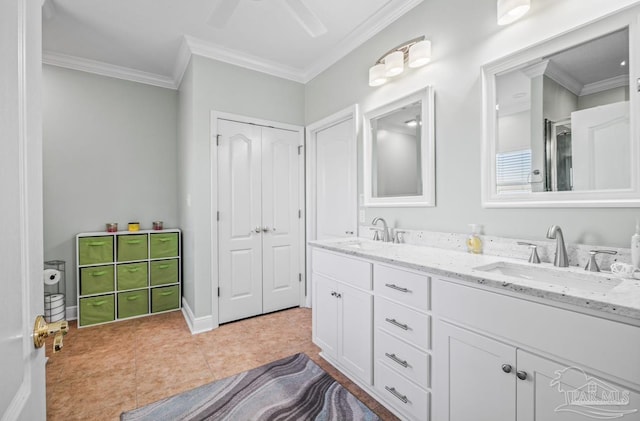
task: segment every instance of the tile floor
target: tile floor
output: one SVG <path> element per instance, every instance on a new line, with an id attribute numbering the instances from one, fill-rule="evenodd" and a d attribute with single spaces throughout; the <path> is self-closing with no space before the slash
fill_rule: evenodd
<path id="1" fill-rule="evenodd" d="M 296 308 L 227 324 L 213 331 L 195 335 L 191 334 L 180 311 L 162 314 L 99 326 L 77 329 L 73 321 L 61 352 L 51 355 L 49 342 L 47 353 L 50 358 L 47 367 L 47 419 L 51 421 L 62 420 L 118 420 L 120 413 L 231 375 L 247 370 L 298 352 L 304 352 L 375 412 L 384 420 L 396 420 L 394 416 L 356 385 L 319 357 L 319 349 L 311 342 L 311 309 Z"/>

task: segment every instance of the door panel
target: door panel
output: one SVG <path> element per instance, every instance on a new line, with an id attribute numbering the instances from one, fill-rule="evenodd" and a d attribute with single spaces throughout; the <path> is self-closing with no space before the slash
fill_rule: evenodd
<path id="1" fill-rule="evenodd" d="M 34 347 L 32 335 L 35 317 L 43 312 L 43 289 L 42 276 L 43 264 L 42 187 L 41 22 L 41 2 L 19 0 L 0 2 L 0 50 L 3 54 L 0 70 L 0 169 L 0 265 L 2 269 L 2 297 L 0 301 L 0 355 L 0 374 L 0 419 L 44 420 L 46 416 L 45 395 L 45 351 Z"/>
<path id="2" fill-rule="evenodd" d="M 339 287 L 339 318 L 343 325 L 338 327 L 338 332 L 341 336 L 338 359 L 352 372 L 368 384 L 372 384 L 372 366 L 373 328 L 371 315 L 373 314 L 373 295 L 342 284 Z"/>
<path id="3" fill-rule="evenodd" d="M 219 319 L 221 323 L 248 317 L 262 313 L 262 272 L 261 233 L 254 230 L 261 226 L 261 160 L 260 127 L 224 120 L 218 120 L 219 137 L 218 156 L 218 199 L 220 216 L 219 227 Z"/>
<path id="4" fill-rule="evenodd" d="M 516 416 L 515 398 L 516 378 L 516 361 L 515 348 L 481 335 L 476 334 L 438 320 L 434 341 L 438 346 L 439 357 L 443 360 L 433 369 L 441 372 L 437 376 L 445 382 L 439 384 L 441 395 L 434 400 L 437 416 L 449 421 L 514 421 Z M 505 373 L 502 368 L 503 363 L 511 366 L 511 373 Z"/>
<path id="5" fill-rule="evenodd" d="M 355 157 L 356 152 L 352 117 L 338 124 L 317 132 L 315 141 L 316 153 L 316 239 L 320 240 L 325 239 L 353 236 L 357 231 L 357 201 Z"/>
<path id="6" fill-rule="evenodd" d="M 262 133 L 262 222 L 264 230 L 262 238 L 263 254 L 263 312 L 268 312 L 300 305 L 299 258 L 299 226 L 298 211 L 300 206 L 299 189 L 299 172 L 298 133 L 286 130 L 263 127 Z"/>
<path id="7" fill-rule="evenodd" d="M 640 421 L 640 393 L 619 385 L 614 382 L 585 371 L 580 366 L 568 366 L 518 349 L 517 354 L 518 369 L 527 373 L 526 380 L 517 380 L 517 397 L 518 421 L 570 421 L 580 419 L 619 419 L 633 421 Z M 575 403 L 579 397 L 586 399 L 593 400 L 594 405 Z M 613 400 L 612 404 L 620 398 L 620 404 L 606 405 L 604 401 Z M 626 391 L 627 399 L 623 398 Z"/>
<path id="8" fill-rule="evenodd" d="M 313 312 L 313 342 L 321 348 L 322 352 L 335 359 L 339 356 L 337 347 L 338 337 L 338 301 L 335 295 L 337 291 L 337 283 L 314 272 L 313 277 L 313 295 L 314 299 Z"/>

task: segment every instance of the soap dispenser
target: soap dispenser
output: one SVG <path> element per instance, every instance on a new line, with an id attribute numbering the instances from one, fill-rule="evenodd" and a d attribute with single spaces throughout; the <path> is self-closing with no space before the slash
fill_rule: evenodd
<path id="1" fill-rule="evenodd" d="M 477 224 L 469 224 L 471 228 L 471 232 L 468 238 L 466 243 L 467 245 L 467 249 L 469 253 L 478 254 L 482 254 L 482 241 L 479 235 L 481 226 Z"/>
<path id="2" fill-rule="evenodd" d="M 636 230 L 635 234 L 631 238 L 631 256 L 632 264 L 635 269 L 640 269 L 640 224 L 638 220 L 636 220 Z"/>

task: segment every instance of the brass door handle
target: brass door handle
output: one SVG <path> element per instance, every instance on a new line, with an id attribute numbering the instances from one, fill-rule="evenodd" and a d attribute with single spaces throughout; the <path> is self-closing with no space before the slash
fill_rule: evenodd
<path id="1" fill-rule="evenodd" d="M 46 337 L 54 335 L 53 349 L 54 353 L 59 352 L 63 346 L 63 336 L 68 333 L 68 322 L 64 320 L 52 323 L 47 323 L 42 315 L 38 315 L 35 321 L 33 335 L 34 345 L 36 348 L 40 348 L 44 346 Z"/>

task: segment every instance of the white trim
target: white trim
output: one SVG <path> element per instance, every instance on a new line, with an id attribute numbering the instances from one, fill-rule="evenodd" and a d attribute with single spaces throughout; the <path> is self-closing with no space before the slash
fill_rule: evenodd
<path id="1" fill-rule="evenodd" d="M 588 95 L 620 87 L 625 87 L 629 86 L 629 75 L 622 75 L 607 79 L 593 83 L 584 85 L 580 93 L 580 96 Z"/>
<path id="2" fill-rule="evenodd" d="M 571 75 L 559 67 L 553 62 L 549 60 L 545 73 L 545 75 L 577 96 L 580 96 L 581 91 L 584 85 L 576 79 Z"/>
<path id="3" fill-rule="evenodd" d="M 364 207 L 434 207 L 436 203 L 435 189 L 436 185 L 435 176 L 435 134 L 434 93 L 432 85 L 375 109 L 368 111 L 364 114 L 363 165 Z M 370 120 L 379 117 L 421 100 L 421 117 L 423 123 L 420 142 L 421 148 L 422 194 L 417 196 L 373 197 L 372 192 L 372 137 Z"/>
<path id="4" fill-rule="evenodd" d="M 631 81 L 638 77 L 640 58 L 638 50 L 639 36 L 639 18 L 623 11 L 588 23 L 576 29 L 548 39 L 482 66 L 483 112 L 483 133 L 481 153 L 481 189 L 482 207 L 489 208 L 574 208 L 640 207 L 640 135 L 637 122 L 640 109 L 638 102 L 639 93 L 631 88 L 630 95 L 630 126 L 631 144 L 630 154 L 631 186 L 627 189 L 600 191 L 540 192 L 530 193 L 498 193 L 495 184 L 495 166 L 496 146 L 494 141 L 497 131 L 495 75 L 514 69 L 525 67 L 539 58 L 564 50 L 585 41 L 628 27 L 629 31 L 629 72 Z"/>
<path id="5" fill-rule="evenodd" d="M 107 63 L 69 55 L 48 51 L 43 51 L 42 62 L 46 64 L 76 70 L 129 81 L 170 89 L 177 89 L 177 83 L 173 78 L 157 74 L 142 71 L 130 68 L 114 65 Z"/>
<path id="6" fill-rule="evenodd" d="M 353 182 L 357 194 L 357 140 L 359 136 L 360 121 L 358 104 L 355 104 L 322 119 L 307 126 L 306 131 L 306 189 L 307 193 L 306 198 L 306 207 L 308 211 L 306 215 L 306 230 L 307 241 L 317 240 L 316 221 L 317 216 L 316 193 L 316 134 L 318 132 L 348 120 L 352 119 L 353 136 L 352 143 L 353 160 L 352 164 L 356 170 L 355 171 L 356 176 Z M 306 285 L 307 291 L 306 304 L 307 308 L 312 306 L 312 297 L 311 272 L 312 260 L 311 247 L 305 244 L 306 263 Z M 356 213 L 352 215 L 356 234 L 358 230 L 358 212 L 357 195 L 354 197 Z"/>
<path id="7" fill-rule="evenodd" d="M 193 313 L 184 297 L 182 297 L 182 313 L 188 326 L 190 331 L 193 335 L 213 330 L 214 328 L 214 324 L 212 316 L 207 316 L 196 318 Z"/>
<path id="8" fill-rule="evenodd" d="M 192 54 L 189 48 L 189 46 L 185 37 L 183 37 L 178 53 L 174 67 L 173 77 L 173 81 L 177 89 L 179 89 L 186 70 L 191 60 Z"/>
<path id="9" fill-rule="evenodd" d="M 67 321 L 70 320 L 77 320 L 77 311 L 78 307 L 76 306 L 67 306 L 65 310 L 65 316 Z"/>
<path id="10" fill-rule="evenodd" d="M 305 82 L 303 75 L 303 71 L 300 69 L 282 65 L 274 61 L 266 60 L 259 57 L 222 47 L 185 35 L 184 38 L 191 54 L 200 56 L 223 62 L 278 77 L 301 83 Z"/>

